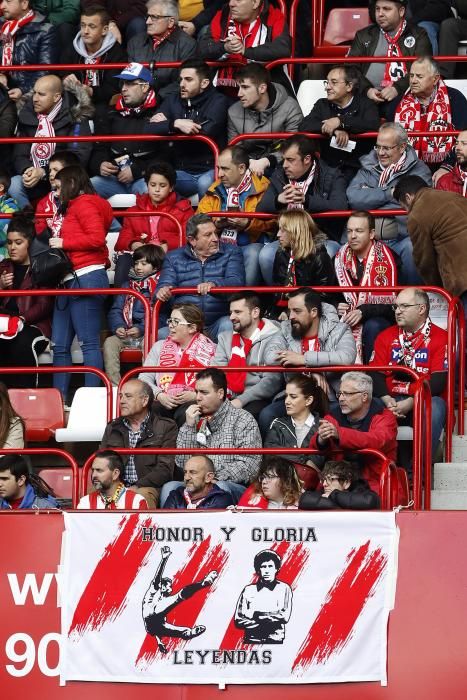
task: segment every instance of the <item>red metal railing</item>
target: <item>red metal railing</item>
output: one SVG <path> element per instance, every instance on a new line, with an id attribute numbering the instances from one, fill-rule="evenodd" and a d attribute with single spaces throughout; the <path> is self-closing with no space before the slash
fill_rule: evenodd
<path id="1" fill-rule="evenodd" d="M 27 455 L 38 455 L 47 456 L 49 455 L 58 456 L 65 460 L 71 468 L 73 481 L 72 488 L 72 504 L 73 508 L 76 508 L 79 500 L 79 471 L 78 466 L 73 456 L 64 450 L 56 448 L 22 448 L 20 449 L 0 449 L 0 455 L 17 454 L 22 456 Z M 5 511 L 0 510 L 0 514 Z"/>

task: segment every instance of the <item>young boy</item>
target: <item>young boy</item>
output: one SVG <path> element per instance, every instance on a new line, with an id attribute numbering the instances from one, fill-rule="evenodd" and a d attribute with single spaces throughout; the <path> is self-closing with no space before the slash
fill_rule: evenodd
<path id="1" fill-rule="evenodd" d="M 126 346 L 141 347 L 144 334 L 144 311 L 140 301 L 131 295 L 118 295 L 108 315 L 109 324 L 113 335 L 106 339 L 103 346 L 103 351 L 105 371 L 113 385 L 118 385 L 121 378 L 120 369 L 120 351 Z M 122 285 L 139 292 L 146 296 L 152 305 L 155 300 L 155 292 L 165 253 L 161 246 L 150 244 L 139 246 L 132 254 L 133 266 L 129 274 L 129 282 Z"/>
<path id="2" fill-rule="evenodd" d="M 9 195 L 8 190 L 11 182 L 11 178 L 5 170 L 0 169 L 0 213 L 12 213 L 19 210 L 19 207 L 15 200 Z M 7 257 L 7 247 L 6 245 L 7 231 L 9 220 L 7 219 L 3 219 L 0 224 L 0 261 Z"/>
<path id="3" fill-rule="evenodd" d="M 37 235 L 39 236 L 44 233 L 52 234 L 55 226 L 61 227 L 62 217 L 57 215 L 59 204 L 59 200 L 55 193 L 55 176 L 64 168 L 73 165 L 81 165 L 78 157 L 73 151 L 56 151 L 49 161 L 49 173 L 48 177 L 51 190 L 48 194 L 39 201 L 36 208 L 36 214 L 47 214 L 47 218 L 37 218 L 35 226 Z"/>

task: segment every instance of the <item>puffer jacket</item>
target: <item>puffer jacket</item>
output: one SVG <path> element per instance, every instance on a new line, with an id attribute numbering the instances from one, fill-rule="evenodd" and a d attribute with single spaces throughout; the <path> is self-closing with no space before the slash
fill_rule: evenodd
<path id="1" fill-rule="evenodd" d="M 301 109 L 296 99 L 290 96 L 282 85 L 273 82 L 270 92 L 270 102 L 267 108 L 261 111 L 244 108 L 239 100 L 230 107 L 228 113 L 228 142 L 240 134 L 253 133 L 278 132 L 296 132 L 303 117 Z M 263 141 L 242 141 L 241 145 L 247 149 L 250 157 L 255 158 L 274 156 L 272 151 L 269 155 L 271 148 L 271 142 Z"/>
<path id="2" fill-rule="evenodd" d="M 18 314 L 24 318 L 26 324 L 35 326 L 41 330 L 44 336 L 50 338 L 51 334 L 51 320 L 54 303 L 54 298 L 51 296 L 18 296 L 15 299 L 18 310 Z M 25 275 L 21 284 L 20 289 L 34 289 L 33 285 L 31 273 L 29 268 Z M 9 259 L 5 259 L 0 264 L 0 274 L 13 272 L 14 268 L 14 264 Z M 11 297 L 2 297 L 0 300 L 0 309 L 8 305 Z"/>
<path id="3" fill-rule="evenodd" d="M 74 25 L 78 25 L 80 16 L 80 3 L 76 0 L 34 0 L 34 10 L 44 15 L 48 21 L 55 25 L 59 25 L 63 23 L 70 23 Z"/>
<path id="4" fill-rule="evenodd" d="M 63 249 L 68 255 L 75 271 L 90 265 L 108 265 L 108 250 L 106 244 L 106 236 L 113 219 L 113 213 L 112 208 L 106 200 L 94 194 L 82 194 L 71 201 L 66 212 L 59 236 L 63 239 Z"/>
<path id="5" fill-rule="evenodd" d="M 55 27 L 47 21 L 40 12 L 36 12 L 34 19 L 29 23 L 19 29 L 15 37 L 13 56 L 13 65 L 31 65 L 42 64 L 46 68 L 48 64 L 58 64 L 59 49 Z M 8 73 L 8 84 L 10 88 L 19 88 L 24 95 L 32 89 L 37 79 L 47 74 L 47 70 L 40 71 L 16 71 Z M 0 43 L 0 55 L 4 52 Z"/>
<path id="6" fill-rule="evenodd" d="M 334 509 L 357 510 L 362 510 L 379 509 L 380 505 L 380 499 L 377 493 L 369 488 L 368 482 L 364 479 L 356 479 L 350 486 L 348 490 L 342 490 L 336 489 L 331 492 L 328 497 L 324 497 L 321 491 L 314 491 L 308 490 L 303 493 L 299 502 L 299 510 L 329 510 Z"/>
<path id="7" fill-rule="evenodd" d="M 383 188 L 378 185 L 382 171 L 376 152 L 372 152 L 360 159 L 361 167 L 347 188 L 347 197 L 351 208 L 355 210 L 386 209 L 399 209 L 401 205 L 393 198 L 393 191 L 398 181 L 403 177 L 410 175 L 420 176 L 431 188 L 432 182 L 431 171 L 427 165 L 417 157 L 414 149 L 409 145 L 407 149 L 407 158 L 401 169 L 391 175 Z M 407 226 L 407 216 L 395 216 L 398 227 L 399 238 L 408 237 Z"/>
<path id="8" fill-rule="evenodd" d="M 178 61 L 182 62 L 189 58 L 193 57 L 196 51 L 196 41 L 177 26 L 174 31 L 154 50 L 152 37 L 145 33 L 138 34 L 130 39 L 127 47 L 129 62 L 151 63 L 170 62 Z M 157 68 L 154 78 L 154 88 L 159 99 L 164 99 L 169 94 L 178 92 L 178 82 L 179 68 Z"/>
<path id="9" fill-rule="evenodd" d="M 185 246 L 169 252 L 165 257 L 157 289 L 167 286 L 172 287 L 195 287 L 203 282 L 212 282 L 217 286 L 245 286 L 245 271 L 242 250 L 237 246 L 220 243 L 219 250 L 202 263 L 194 254 L 191 246 L 188 242 Z M 194 303 L 200 307 L 204 314 L 206 326 L 211 325 L 224 315 L 229 313 L 228 301 L 223 295 L 200 295 L 184 294 L 176 297 L 177 303 Z"/>
<path id="10" fill-rule="evenodd" d="M 165 242 L 170 250 L 180 247 L 179 230 L 172 220 L 167 217 L 161 216 L 158 221 L 157 230 L 159 241 L 154 241 L 151 237 L 149 216 L 125 217 L 125 222 L 119 234 L 115 247 L 115 251 L 129 251 L 132 243 L 137 241 L 143 244 Z M 190 200 L 181 198 L 173 191 L 164 203 L 156 207 L 151 202 L 148 194 L 136 195 L 136 204 L 130 211 L 144 210 L 153 212 L 155 218 L 158 212 L 165 212 L 171 214 L 180 222 L 184 238 L 186 224 L 189 218 L 193 215 L 193 211 Z"/>
<path id="11" fill-rule="evenodd" d="M 92 134 L 90 119 L 95 111 L 91 99 L 84 88 L 78 84 L 64 91 L 62 105 L 53 123 L 56 136 L 88 136 Z M 33 137 L 36 133 L 38 125 L 38 118 L 33 107 L 32 96 L 26 95 L 18 104 L 18 136 Z M 22 175 L 25 170 L 32 165 L 31 152 L 32 143 L 14 145 L 13 162 L 15 172 Z M 92 142 L 70 142 L 65 144 L 57 144 L 57 148 L 71 150 L 78 156 L 83 167 L 87 166 L 93 146 Z"/>

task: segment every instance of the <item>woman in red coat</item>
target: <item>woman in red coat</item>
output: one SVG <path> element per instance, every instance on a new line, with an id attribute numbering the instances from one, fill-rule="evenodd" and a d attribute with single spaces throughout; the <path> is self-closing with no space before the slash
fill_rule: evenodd
<path id="1" fill-rule="evenodd" d="M 147 169 L 145 177 L 148 189 L 148 194 L 136 195 L 136 206 L 129 211 L 137 211 L 141 210 L 151 212 L 153 216 L 126 217 L 115 246 L 115 251 L 123 254 L 118 257 L 115 274 L 115 285 L 117 286 L 126 281 L 131 264 L 131 252 L 141 245 L 150 244 L 161 245 L 166 251 L 185 245 L 185 228 L 187 220 L 194 214 L 190 200 L 180 198 L 175 192 L 176 174 L 171 165 L 162 162 L 153 164 Z M 171 219 L 165 216 L 157 216 L 158 213 L 169 213 L 181 223 L 179 228 Z M 180 229 L 183 235 L 180 237 Z"/>
<path id="2" fill-rule="evenodd" d="M 57 190 L 61 204 L 59 215 L 64 216 L 60 227 L 54 227 L 54 234 L 48 242 L 52 248 L 62 248 L 67 254 L 73 266 L 73 274 L 67 275 L 63 281 L 63 286 L 68 289 L 72 288 L 91 289 L 108 287 L 106 268 L 108 261 L 106 237 L 113 218 L 112 209 L 108 202 L 95 194 L 86 171 L 80 166 L 68 166 L 56 174 Z M 100 336 L 104 295 L 57 297 L 52 323 L 52 341 L 55 366 L 71 365 L 71 346 L 75 333 L 81 346 L 85 365 L 103 369 L 103 360 L 100 345 Z M 69 383 L 69 376 L 66 372 L 54 375 L 54 386 L 59 388 L 65 399 Z M 85 386 L 97 386 L 100 381 L 95 374 L 85 373 Z"/>

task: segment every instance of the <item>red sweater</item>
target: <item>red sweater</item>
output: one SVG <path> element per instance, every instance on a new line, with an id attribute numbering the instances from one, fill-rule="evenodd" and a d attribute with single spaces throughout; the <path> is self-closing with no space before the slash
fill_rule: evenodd
<path id="1" fill-rule="evenodd" d="M 186 222 L 193 214 L 191 203 L 188 199 L 177 199 L 177 194 L 173 191 L 161 205 L 155 206 L 151 203 L 148 194 L 136 195 L 136 206 L 131 208 L 130 211 L 136 211 L 140 210 L 154 212 L 155 216 L 126 217 L 115 246 L 115 251 L 129 251 L 132 243 L 137 241 L 146 244 L 151 243 L 155 244 L 166 243 L 170 251 L 184 244 Z M 167 217 L 157 217 L 157 212 L 163 212 L 171 214 L 180 222 L 183 234 L 183 239 L 181 242 L 179 230 L 175 223 Z"/>
<path id="2" fill-rule="evenodd" d="M 106 200 L 96 195 L 82 194 L 71 201 L 68 207 L 61 230 L 61 237 L 63 241 L 63 248 L 67 253 L 75 270 L 92 265 L 108 265 L 108 252 L 106 244 L 106 237 L 113 218 L 112 208 Z"/>
<path id="3" fill-rule="evenodd" d="M 435 189 L 453 192 L 465 197 L 463 190 L 464 182 L 459 172 L 459 165 L 457 164 L 451 171 L 442 176 L 438 181 Z"/>

